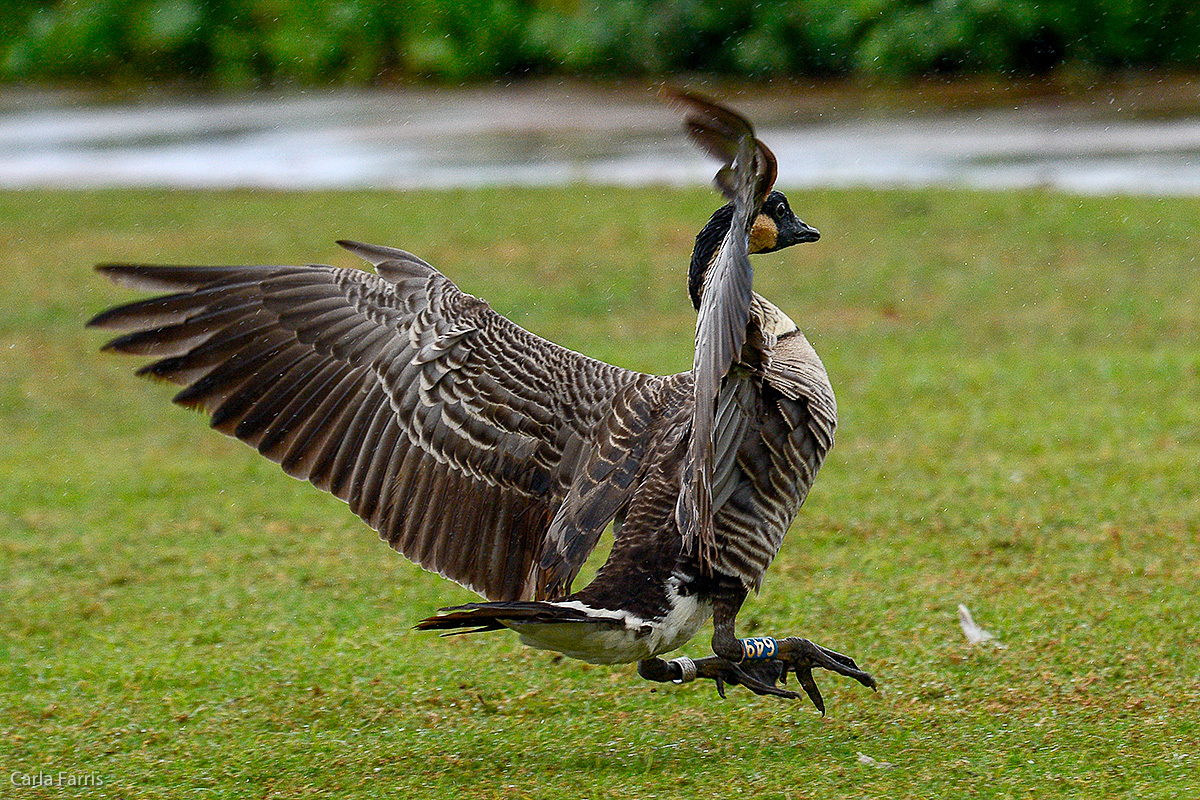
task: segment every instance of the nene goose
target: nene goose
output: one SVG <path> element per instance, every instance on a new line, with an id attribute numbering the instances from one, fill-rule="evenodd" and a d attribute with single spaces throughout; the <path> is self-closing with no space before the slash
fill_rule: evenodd
<path id="1" fill-rule="evenodd" d="M 766 253 L 819 238 L 773 187 L 775 159 L 742 116 L 694 93 L 667 92 L 686 111 L 686 129 L 696 144 L 723 163 L 715 182 L 729 202 L 713 214 L 696 239 L 688 276 L 689 295 L 698 312 L 693 370 L 666 377 L 632 372 L 574 353 L 521 329 L 408 251 L 347 241 L 338 243 L 374 265 L 376 273 L 322 266 L 99 266 L 105 276 L 130 287 L 170 292 L 101 312 L 90 325 L 132 331 L 109 342 L 107 350 L 156 358 L 138 373 L 182 385 L 175 402 L 210 413 L 212 427 L 248 443 L 289 473 L 341 498 L 394 548 L 419 564 L 475 591 L 490 601 L 446 609 L 416 626 L 431 631 L 514 629 L 525 644 L 595 663 L 639 663 L 639 674 L 650 681 L 682 683 L 701 677 L 766 695 L 800 697 L 784 687 L 789 669 L 822 714 L 825 706 L 810 672 L 818 666 L 874 687 L 875 681 L 850 658 L 800 638 L 736 638 L 734 620 L 749 591 L 758 589 L 834 438 L 836 403 L 822 363 L 792 319 L 752 290 L 749 253 Z M 609 522 L 615 522 L 612 553 L 591 583 L 572 593 L 573 580 Z M 687 642 L 712 617 L 712 657 L 658 659 Z"/>

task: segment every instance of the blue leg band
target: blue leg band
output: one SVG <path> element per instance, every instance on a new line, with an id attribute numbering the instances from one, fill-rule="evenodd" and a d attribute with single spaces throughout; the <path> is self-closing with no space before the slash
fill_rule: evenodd
<path id="1" fill-rule="evenodd" d="M 740 640 L 742 644 L 744 661 L 751 661 L 772 659 L 777 653 L 777 643 L 775 639 L 770 637 L 754 637 Z"/>

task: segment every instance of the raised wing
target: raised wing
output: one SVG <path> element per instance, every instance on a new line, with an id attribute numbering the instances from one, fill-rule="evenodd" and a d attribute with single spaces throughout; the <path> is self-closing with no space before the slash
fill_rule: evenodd
<path id="1" fill-rule="evenodd" d="M 691 441 L 677 515 L 686 548 L 698 547 L 702 564 L 711 564 L 715 555 L 713 483 L 717 399 L 723 383 L 739 359 L 745 341 L 752 297 L 752 269 L 748 258 L 749 230 L 776 178 L 776 160 L 767 147 L 755 138 L 752 126 L 744 117 L 698 94 L 667 89 L 666 97 L 687 109 L 685 128 L 695 143 L 723 164 L 714 182 L 735 207 L 729 231 L 706 272 L 698 315 L 693 366 L 694 404 Z"/>
<path id="2" fill-rule="evenodd" d="M 557 565 L 558 583 L 547 581 L 541 562 L 548 543 L 571 552 L 595 545 L 593 533 L 576 520 L 553 535 L 549 531 L 579 463 L 618 396 L 651 390 L 663 379 L 621 369 L 562 348 L 514 325 L 417 257 L 400 250 L 343 241 L 344 246 L 375 264 L 378 274 L 321 266 L 218 267 L 102 266 L 97 269 L 121 284 L 172 293 L 119 306 L 92 319 L 91 325 L 132 331 L 108 343 L 108 350 L 156 357 L 138 373 L 184 386 L 175 402 L 210 413 L 212 427 L 248 443 L 293 474 L 343 499 L 393 547 L 416 562 L 494 600 L 529 599 L 558 590 L 575 572 Z M 604 528 L 593 512 L 585 522 Z"/>

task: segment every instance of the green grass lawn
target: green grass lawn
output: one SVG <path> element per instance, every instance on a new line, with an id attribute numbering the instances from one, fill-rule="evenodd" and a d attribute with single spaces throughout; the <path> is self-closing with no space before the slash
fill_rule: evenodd
<path id="1" fill-rule="evenodd" d="M 859 191 L 792 193 L 793 206 L 825 235 L 819 243 L 756 259 L 756 287 L 798 320 L 824 359 L 839 397 L 839 439 L 760 594 L 743 608 L 741 634 L 798 634 L 855 656 L 881 683 L 877 694 L 835 676 L 818 674 L 831 713 L 734 689 L 721 701 L 710 685 L 658 686 L 641 682 L 632 666 L 594 667 L 521 648 L 508 633 L 443 639 L 410 630 L 424 614 L 472 595 L 403 561 L 343 507 L 167 401 L 172 390 L 134 378 L 136 361 L 99 354 L 104 334 L 82 327 L 91 314 L 133 295 L 95 277 L 90 266 L 102 261 L 357 263 L 332 244 L 343 236 L 412 249 L 532 331 L 627 367 L 668 373 L 688 367 L 694 318 L 683 287 L 691 239 L 717 202 L 710 191 L 578 189 L 422 193 L 0 192 L 0 696 L 0 791 L 7 796 L 232 797 L 711 798 L 1186 797 L 1200 791 L 1200 247 L 1200 200 L 1082 197 L 1043 192 Z M 968 647 L 955 616 L 963 602 L 1003 647 Z M 38 772 L 103 782 L 89 789 L 20 786 Z M 706 654 L 703 633 L 683 652 Z"/>

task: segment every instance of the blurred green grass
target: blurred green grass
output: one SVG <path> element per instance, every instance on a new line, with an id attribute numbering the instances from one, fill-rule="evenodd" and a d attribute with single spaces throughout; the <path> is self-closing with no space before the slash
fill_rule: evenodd
<path id="1" fill-rule="evenodd" d="M 721 702 L 709 686 L 650 687 L 630 667 L 592 667 L 521 648 L 507 635 L 439 639 L 409 630 L 423 614 L 472 595 L 398 558 L 344 508 L 168 402 L 171 391 L 133 378 L 133 361 L 98 354 L 102 336 L 81 326 L 91 314 L 132 295 L 95 277 L 90 265 L 103 261 L 357 263 L 331 243 L 348 237 L 411 249 L 532 331 L 626 367 L 667 373 L 688 367 L 694 318 L 683 287 L 690 241 L 716 203 L 709 191 L 568 189 L 385 193 L 0 192 L 0 471 L 0 764 L 12 773 L 94 774 L 104 781 L 93 796 L 679 797 L 752 794 L 764 797 L 1179 797 L 1200 790 L 1200 654 L 1200 295 L 1195 242 L 1200 200 L 1080 197 L 1049 192 L 889 191 L 791 192 L 794 207 L 825 234 L 819 243 L 756 259 L 756 287 L 798 320 L 826 362 L 839 398 L 839 440 L 759 596 L 743 609 L 741 633 L 800 634 L 853 655 L 881 681 L 878 695 L 826 675 L 821 680 L 831 715 L 734 690 Z M 968 648 L 954 614 L 962 601 L 1005 647 Z M 14 797 L 59 796 L 60 789 L 20 787 Z M 684 651 L 705 654 L 704 634 Z"/>

